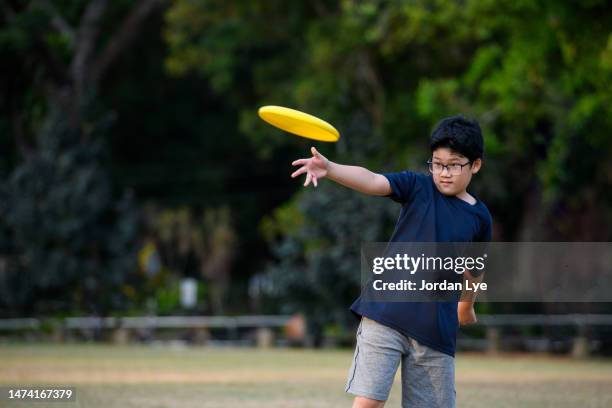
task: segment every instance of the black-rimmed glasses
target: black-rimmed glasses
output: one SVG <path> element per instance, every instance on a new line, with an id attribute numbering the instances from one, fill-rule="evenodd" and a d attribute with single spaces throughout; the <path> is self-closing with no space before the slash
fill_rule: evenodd
<path id="1" fill-rule="evenodd" d="M 447 165 L 429 160 L 427 162 L 429 170 L 433 174 L 438 175 L 442 173 L 445 167 L 451 175 L 460 175 L 464 166 L 470 165 L 472 162 L 471 160 L 464 164 L 451 164 Z"/>

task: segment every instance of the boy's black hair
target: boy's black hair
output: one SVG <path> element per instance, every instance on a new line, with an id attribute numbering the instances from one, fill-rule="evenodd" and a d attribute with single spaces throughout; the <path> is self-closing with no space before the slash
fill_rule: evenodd
<path id="1" fill-rule="evenodd" d="M 479 124 L 476 120 L 467 118 L 461 115 L 457 115 L 440 120 L 432 132 L 430 142 L 430 147 L 432 152 L 438 148 L 442 147 L 446 147 L 466 157 L 471 161 L 484 156 L 484 143 L 481 129 Z"/>

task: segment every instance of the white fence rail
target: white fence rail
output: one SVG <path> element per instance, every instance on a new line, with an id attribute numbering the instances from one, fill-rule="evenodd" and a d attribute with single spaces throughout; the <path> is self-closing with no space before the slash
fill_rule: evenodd
<path id="1" fill-rule="evenodd" d="M 115 329 L 119 328 L 132 329 L 148 328 L 152 329 L 191 328 L 222 328 L 226 329 L 239 328 L 254 328 L 263 327 L 272 328 L 285 326 L 291 317 L 284 315 L 248 315 L 246 316 L 150 316 L 128 317 L 76 317 L 48 320 L 32 318 L 10 319 L 0 319 L 0 331 L 38 330 L 46 323 L 53 326 L 60 326 L 66 329 Z"/>
<path id="2" fill-rule="evenodd" d="M 75 317 L 48 320 L 33 318 L 0 319 L 0 331 L 38 330 L 47 322 L 51 325 L 58 325 L 68 329 L 105 329 L 124 328 L 128 329 L 151 328 L 169 329 L 174 328 L 218 328 L 229 329 L 233 328 L 266 327 L 272 328 L 285 326 L 291 317 L 287 315 L 247 315 L 243 316 L 148 316 L 126 317 Z M 612 326 L 612 314 L 565 314 L 561 315 L 525 314 L 501 314 L 496 315 L 479 315 L 477 325 L 491 327 L 516 326 Z"/>
<path id="3" fill-rule="evenodd" d="M 129 334 L 144 330 L 154 332 L 158 329 L 184 329 L 206 332 L 210 329 L 228 330 L 230 341 L 236 342 L 239 338 L 238 329 L 256 329 L 257 344 L 271 345 L 274 341 L 273 329 L 287 327 L 292 316 L 284 315 L 248 315 L 246 316 L 150 316 L 128 317 L 76 317 L 60 319 L 40 319 L 32 318 L 10 319 L 0 319 L 0 333 L 36 332 L 49 329 L 64 334 L 76 332 L 106 331 L 114 334 L 118 342 L 125 341 Z M 566 327 L 575 329 L 571 351 L 572 355 L 582 357 L 590 354 L 592 341 L 586 334 L 589 328 L 603 328 L 612 327 L 612 314 L 565 314 L 555 315 L 533 314 L 502 314 L 498 315 L 479 315 L 475 327 L 485 327 L 485 339 L 472 339 L 465 335 L 457 341 L 464 347 L 488 351 L 494 353 L 505 349 L 504 343 L 509 339 L 504 333 L 506 328 L 521 327 Z M 547 348 L 548 340 L 543 339 L 523 339 L 542 346 L 543 351 Z"/>
<path id="4" fill-rule="evenodd" d="M 501 314 L 497 315 L 479 315 L 477 324 L 484 326 L 498 327 L 505 326 L 572 326 L 576 327 L 585 326 L 612 326 L 612 314 L 563 314 L 555 315 L 533 314 Z"/>

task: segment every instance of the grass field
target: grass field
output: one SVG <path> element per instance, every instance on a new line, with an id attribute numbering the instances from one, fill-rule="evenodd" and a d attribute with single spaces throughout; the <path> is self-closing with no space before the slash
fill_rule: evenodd
<path id="1" fill-rule="evenodd" d="M 76 387 L 77 402 L 50 404 L 0 401 L 0 406 L 17 407 L 82 407 L 121 408 L 168 407 L 184 408 L 193 407 L 349 407 L 352 397 L 344 393 L 344 385 L 352 357 L 352 351 L 273 350 L 136 346 L 125 347 L 98 345 L 0 345 L 0 385 L 68 385 Z M 479 408 L 484 407 L 612 407 L 612 360 L 575 361 L 570 359 L 528 355 L 490 357 L 474 354 L 461 354 L 457 356 L 456 387 L 459 407 Z M 397 377 L 387 407 L 399 407 L 400 387 Z"/>

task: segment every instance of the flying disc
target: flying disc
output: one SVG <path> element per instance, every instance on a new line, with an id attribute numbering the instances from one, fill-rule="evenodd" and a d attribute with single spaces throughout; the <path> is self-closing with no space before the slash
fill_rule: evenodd
<path id="1" fill-rule="evenodd" d="M 261 107 L 258 111 L 260 118 L 272 125 L 287 132 L 310 139 L 327 142 L 336 142 L 340 136 L 339 132 L 329 123 L 312 115 L 296 110 L 284 107 L 271 105 Z"/>

